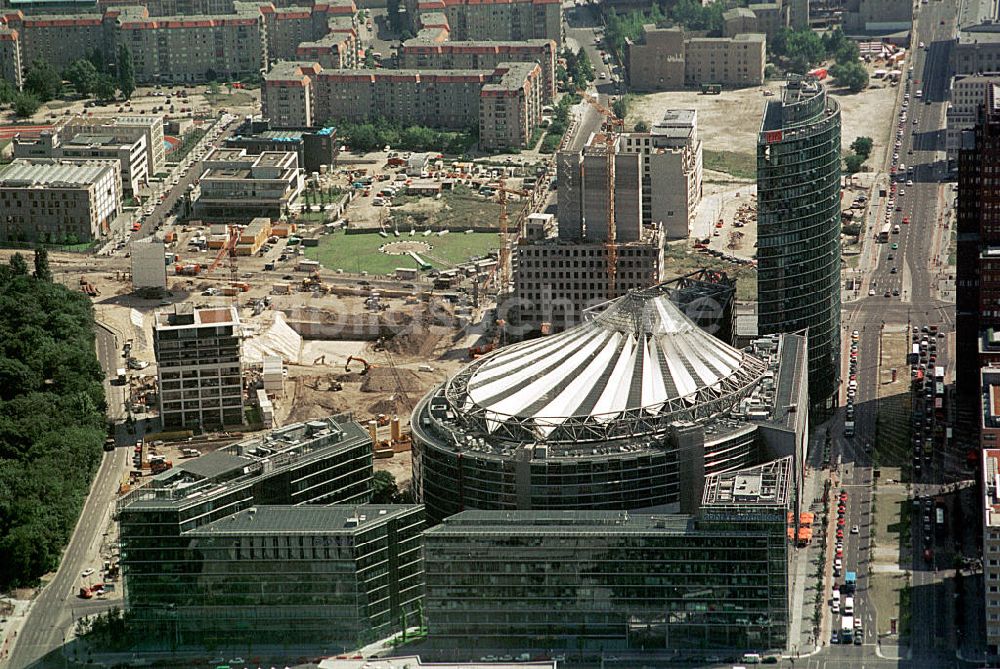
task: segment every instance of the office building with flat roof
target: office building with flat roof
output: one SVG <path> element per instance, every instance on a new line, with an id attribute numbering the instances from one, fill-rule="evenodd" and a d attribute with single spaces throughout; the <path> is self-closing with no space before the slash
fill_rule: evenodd
<path id="1" fill-rule="evenodd" d="M 189 303 L 174 304 L 173 311 L 157 312 L 153 330 L 154 348 L 158 368 L 159 404 L 161 422 L 165 428 L 186 427 L 200 430 L 244 425 L 244 396 L 242 383 L 240 323 L 236 309 L 231 307 L 195 308 Z"/>
<path id="2" fill-rule="evenodd" d="M 978 107 L 975 125 L 961 134 L 958 156 L 957 238 L 955 379 L 959 413 L 977 405 L 981 389 L 981 368 L 1000 362 L 1000 311 L 997 307 L 1000 294 L 1000 214 L 989 199 L 1000 187 L 1000 84 L 987 86 L 983 99 Z M 978 426 L 978 420 L 959 420 L 959 425 Z"/>
<path id="3" fill-rule="evenodd" d="M 72 160 L 106 159 L 119 161 L 123 191 L 133 194 L 148 186 L 150 175 L 145 136 L 140 132 L 126 133 L 128 138 L 112 132 L 105 133 L 75 132 L 73 126 L 68 126 L 62 130 L 43 130 L 37 138 L 27 139 L 17 135 L 12 139 L 12 150 L 15 158 L 54 158 Z"/>
<path id="4" fill-rule="evenodd" d="M 118 160 L 63 160 L 40 158 L 36 159 L 17 159 L 0 171 L 0 241 L 75 244 L 93 241 L 109 234 L 112 222 L 122 211 L 121 167 Z"/>
<path id="5" fill-rule="evenodd" d="M 244 650 L 254 644 L 326 644 L 355 647 L 395 629 L 422 596 L 419 534 L 424 524 L 420 506 L 364 506 L 371 496 L 372 444 L 366 430 L 346 414 L 290 425 L 177 464 L 121 498 L 116 503 L 126 610 L 142 646 L 153 648 L 218 646 Z"/>
<path id="6" fill-rule="evenodd" d="M 963 131 L 973 129 L 978 119 L 979 108 L 986 102 L 988 89 L 996 85 L 1000 85 L 1000 70 L 981 74 L 956 74 L 951 81 L 949 93 L 949 103 L 946 110 L 947 124 L 946 146 L 949 161 L 957 160 Z M 1000 58 L 996 66 L 1000 69 Z"/>
<path id="7" fill-rule="evenodd" d="M 299 163 L 307 173 L 319 172 L 322 166 L 329 167 L 335 163 L 340 146 L 335 127 L 294 129 L 273 127 L 269 119 L 258 120 L 248 119 L 224 142 L 227 148 L 245 149 L 249 155 L 258 155 L 267 151 L 295 151 Z"/>
<path id="8" fill-rule="evenodd" d="M 212 151 L 205 159 L 203 165 L 205 170 L 200 179 L 200 191 L 194 205 L 196 214 L 205 220 L 245 222 L 261 215 L 277 220 L 297 198 L 303 187 L 303 178 L 299 168 L 297 152 L 292 151 L 266 151 L 256 155 L 249 155 L 245 149 L 221 148 Z"/>
<path id="9" fill-rule="evenodd" d="M 679 515 L 590 510 L 464 510 L 424 532 L 427 634 L 432 643 L 463 648 L 569 651 L 650 650 L 783 649 L 789 641 L 789 557 L 785 518 L 792 498 L 791 458 L 783 458 L 754 468 L 707 476 L 697 512 Z"/>
<path id="10" fill-rule="evenodd" d="M 985 600 L 986 650 L 987 656 L 994 660 L 1000 657 L 1000 448 L 994 445 L 982 450 L 982 489 L 984 493 L 982 512 L 982 529 L 983 543 L 982 564 L 984 584 L 983 595 Z M 990 423 L 989 428 L 995 436 L 1000 430 L 1000 403 L 993 397 L 992 402 L 984 407 L 984 418 Z M 991 394 L 995 394 L 1000 384 L 1000 370 L 992 370 Z"/>
<path id="11" fill-rule="evenodd" d="M 808 329 L 810 402 L 815 408 L 831 407 L 838 386 L 840 350 L 841 184 L 841 125 L 839 104 L 827 96 L 825 88 L 815 80 L 790 81 L 779 98 L 766 103 L 757 149 L 758 305 L 758 326 L 761 334 L 793 333 Z"/>

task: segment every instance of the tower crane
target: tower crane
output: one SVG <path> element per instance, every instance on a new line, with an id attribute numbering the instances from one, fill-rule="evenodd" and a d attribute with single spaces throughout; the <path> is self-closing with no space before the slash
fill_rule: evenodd
<path id="1" fill-rule="evenodd" d="M 220 249 L 212 263 L 206 271 L 206 274 L 210 273 L 218 267 L 224 257 L 228 256 L 229 260 L 230 278 L 230 283 L 233 288 L 237 287 L 238 281 L 237 245 L 240 239 L 241 229 L 238 225 L 230 225 L 228 228 L 226 241 Z M 234 303 L 238 301 L 238 292 L 233 292 L 233 299 Z"/>
<path id="2" fill-rule="evenodd" d="M 523 197 L 530 197 L 532 192 L 519 189 L 507 188 L 505 176 L 500 176 L 498 190 L 498 202 L 500 206 L 499 219 L 499 226 L 501 241 L 497 274 L 497 290 L 498 300 L 509 285 L 511 260 L 511 246 L 509 236 L 508 192 Z M 521 208 L 515 228 L 515 241 L 519 238 L 523 219 L 526 210 Z"/>
<path id="3" fill-rule="evenodd" d="M 608 300 L 616 296 L 617 251 L 616 236 L 615 205 L 615 148 L 618 135 L 624 131 L 624 123 L 623 119 L 618 118 L 615 112 L 601 104 L 596 97 L 585 96 L 586 102 L 605 118 L 603 130 L 606 151 L 608 204 L 607 211 L 607 236 L 606 247 L 608 283 L 607 294 Z"/>

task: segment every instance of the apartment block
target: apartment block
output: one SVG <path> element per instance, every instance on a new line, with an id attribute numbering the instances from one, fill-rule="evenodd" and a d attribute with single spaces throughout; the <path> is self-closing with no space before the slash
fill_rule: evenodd
<path id="1" fill-rule="evenodd" d="M 74 244 L 91 241 L 109 233 L 111 222 L 122 212 L 122 197 L 120 163 L 116 160 L 68 160 L 44 159 L 17 159 L 0 172 L 0 240 Z"/>
<path id="2" fill-rule="evenodd" d="M 151 174 L 155 175 L 166 171 L 164 132 L 163 116 L 145 115 L 139 115 L 126 115 L 114 117 L 114 125 L 120 128 L 133 128 L 140 129 L 145 137 Z"/>
<path id="3" fill-rule="evenodd" d="M 497 150 L 527 146 L 534 130 L 541 120 L 543 102 L 541 67 L 535 63 L 500 63 L 493 71 L 492 80 L 481 87 L 479 105 L 479 144 L 482 149 Z"/>
<path id="4" fill-rule="evenodd" d="M 263 114 L 274 126 L 279 128 L 310 127 L 318 123 L 325 123 L 326 119 L 321 120 L 314 117 L 315 99 L 315 79 L 323 69 L 318 63 L 281 61 L 273 66 L 270 72 L 266 75 L 261 95 Z"/>
<path id="5" fill-rule="evenodd" d="M 772 40 L 782 29 L 790 27 L 790 14 L 791 6 L 785 4 L 779 0 L 778 2 L 758 3 L 753 3 L 745 7 L 733 8 L 723 13 L 723 37 L 734 37 L 739 34 L 750 33 L 764 33 L 768 40 Z"/>
<path id="6" fill-rule="evenodd" d="M 331 32 L 318 39 L 303 41 L 297 45 L 293 58 L 294 60 L 318 63 L 323 69 L 350 69 L 358 66 L 358 57 L 359 43 L 356 33 L 338 32 Z"/>
<path id="7" fill-rule="evenodd" d="M 410 24 L 410 30 L 415 34 L 423 26 L 421 16 L 425 13 L 441 13 L 445 16 L 453 38 L 457 40 L 506 40 L 517 41 L 535 39 L 553 40 L 558 45 L 562 45 L 562 8 L 559 0 L 488 0 L 484 2 L 477 0 L 404 0 L 403 4 Z"/>
<path id="8" fill-rule="evenodd" d="M 0 25 L 0 78 L 18 90 L 23 86 L 23 69 L 21 39 L 17 30 Z"/>
<path id="9" fill-rule="evenodd" d="M 103 18 L 100 14 L 47 15 L 23 15 L 19 10 L 5 12 L 6 22 L 9 28 L 17 31 L 20 38 L 22 65 L 26 67 L 37 60 L 47 61 L 60 72 L 74 61 L 85 57 L 96 48 L 100 49 L 105 43 L 105 28 Z"/>
<path id="10" fill-rule="evenodd" d="M 37 139 L 23 139 L 18 135 L 13 138 L 12 149 L 15 158 L 54 158 L 74 160 L 100 159 L 115 160 L 119 162 L 123 191 L 134 194 L 148 185 L 150 175 L 145 137 L 141 132 L 126 133 L 130 137 L 119 137 L 112 133 L 104 134 L 84 132 L 75 132 L 72 125 L 63 130 L 43 130 Z"/>
<path id="11" fill-rule="evenodd" d="M 418 37 L 404 42 L 399 50 L 398 59 L 401 68 L 421 70 L 435 69 L 476 69 L 491 70 L 503 62 L 535 62 L 541 67 L 543 101 L 548 104 L 554 99 L 556 91 L 555 67 L 557 58 L 557 46 L 553 40 L 497 41 L 442 41 L 424 38 Z"/>
<path id="12" fill-rule="evenodd" d="M 494 649 L 543 648 L 559 651 L 700 650 L 711 648 L 782 650 L 788 642 L 790 614 L 789 555 L 785 517 L 791 497 L 791 457 L 753 468 L 704 477 L 704 496 L 695 514 L 648 514 L 620 511 L 496 511 L 464 510 L 424 532 L 427 624 L 429 639 L 445 647 Z"/>
<path id="13" fill-rule="evenodd" d="M 203 166 L 205 170 L 200 179 L 200 192 L 194 206 L 198 216 L 207 220 L 245 222 L 258 216 L 265 216 L 275 219 L 279 219 L 302 190 L 302 178 L 296 152 L 265 152 L 252 156 L 244 149 L 219 148 L 212 151 L 205 159 Z"/>
<path id="14" fill-rule="evenodd" d="M 357 22 L 355 17 L 357 10 L 353 0 L 334 0 L 327 2 L 319 2 L 305 6 L 276 6 L 270 3 L 260 3 L 260 8 L 265 18 L 267 32 L 268 56 L 270 61 L 295 59 L 298 46 L 303 43 L 322 39 L 332 32 L 343 34 L 357 49 Z M 356 58 L 356 54 L 350 57 L 350 67 L 354 66 Z"/>
<path id="15" fill-rule="evenodd" d="M 761 33 L 746 33 L 721 38 L 687 37 L 681 28 L 658 28 L 647 24 L 639 41 L 627 43 L 627 57 L 630 85 L 637 90 L 668 90 L 708 83 L 714 83 L 735 87 L 757 86 L 763 84 L 766 53 L 766 36 Z"/>
<path id="16" fill-rule="evenodd" d="M 153 331 L 155 352 L 158 369 L 159 400 L 161 421 L 165 428 L 183 427 L 198 429 L 208 429 L 242 425 L 244 421 L 239 317 L 234 307 L 196 308 L 189 304 L 176 304 L 172 310 L 157 313 Z"/>
<path id="17" fill-rule="evenodd" d="M 422 507 L 365 506 L 371 495 L 372 443 L 366 431 L 347 414 L 282 427 L 193 459 L 183 460 L 116 502 L 126 609 L 137 630 L 170 629 L 170 633 L 149 638 L 167 648 L 290 643 L 356 644 L 395 627 L 419 599 L 412 583 L 422 578 L 419 537 L 423 522 Z"/>
<path id="18" fill-rule="evenodd" d="M 686 239 L 701 199 L 703 166 L 701 141 L 698 135 L 696 110 L 667 110 L 660 121 L 655 124 L 648 133 L 623 133 L 619 150 L 625 153 L 639 153 L 642 163 L 642 225 L 647 226 L 662 226 L 666 239 Z"/>
<path id="19" fill-rule="evenodd" d="M 268 48 L 266 25 L 260 8 L 250 3 L 235 2 L 235 14 L 192 16 L 157 17 L 139 16 L 126 18 L 117 23 L 117 42 L 131 47 L 137 82 L 199 82 L 214 78 L 235 79 L 260 75 L 268 66 Z"/>
<path id="20" fill-rule="evenodd" d="M 947 152 L 949 161 L 957 160 L 963 130 L 972 130 L 976 123 L 979 108 L 985 103 L 988 89 L 995 85 L 1000 85 L 1000 71 L 979 74 L 957 74 L 951 79 L 949 103 L 947 110 Z M 996 64 L 1000 67 L 1000 61 Z"/>
<path id="21" fill-rule="evenodd" d="M 533 128 L 541 121 L 542 80 L 541 67 L 530 63 L 502 63 L 492 70 L 325 70 L 316 63 L 284 62 L 276 65 L 265 78 L 262 95 L 264 115 L 278 126 L 307 127 L 315 123 L 362 122 L 377 118 L 393 119 L 403 123 L 457 129 L 479 128 L 483 148 L 498 149 L 525 146 Z"/>
<path id="22" fill-rule="evenodd" d="M 517 310 L 512 319 L 524 333 L 559 332 L 578 324 L 584 319 L 584 310 L 635 289 L 646 288 L 661 282 L 664 271 L 663 240 L 658 230 L 643 230 L 640 240 L 617 244 L 617 259 L 614 290 L 608 291 L 608 252 L 606 242 L 584 240 L 576 241 L 554 239 L 518 244 L 514 251 L 516 268 L 514 282 Z"/>

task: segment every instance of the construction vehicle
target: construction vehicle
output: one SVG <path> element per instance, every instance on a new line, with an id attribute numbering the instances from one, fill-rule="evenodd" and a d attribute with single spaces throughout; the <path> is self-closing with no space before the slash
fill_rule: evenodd
<path id="1" fill-rule="evenodd" d="M 345 372 L 351 372 L 350 366 L 352 361 L 357 361 L 363 364 L 364 366 L 363 370 L 360 372 L 362 376 L 368 373 L 372 366 L 368 361 L 360 357 L 356 356 L 348 356 L 345 366 Z"/>
<path id="2" fill-rule="evenodd" d="M 597 99 L 588 96 L 584 99 L 606 119 L 602 129 L 606 147 L 608 204 L 607 211 L 607 225 L 608 237 L 606 242 L 607 258 L 606 256 L 608 281 L 607 296 L 609 300 L 617 295 L 616 284 L 617 262 L 617 242 L 615 212 L 615 150 L 618 136 L 624 129 L 624 122 L 611 110 L 603 106 Z"/>
<path id="3" fill-rule="evenodd" d="M 468 350 L 469 358 L 471 359 L 475 359 L 492 351 L 496 348 L 496 342 L 490 342 L 485 344 L 470 347 Z"/>
<path id="4" fill-rule="evenodd" d="M 498 202 L 500 206 L 499 217 L 500 251 L 497 272 L 497 296 L 503 295 L 510 283 L 511 249 L 511 243 L 509 237 L 509 220 L 507 202 L 507 195 L 510 193 L 529 198 L 532 194 L 528 191 L 508 188 L 504 177 L 500 176 L 498 187 Z M 522 206 L 515 229 L 515 242 L 519 239 L 527 209 Z"/>
<path id="5" fill-rule="evenodd" d="M 79 590 L 78 596 L 83 599 L 89 599 L 93 598 L 93 594 L 92 590 L 88 587 L 82 586 Z"/>
<path id="6" fill-rule="evenodd" d="M 150 469 L 153 474 L 157 474 L 167 470 L 173 466 L 171 461 L 162 456 L 151 456 L 149 459 L 149 463 Z"/>
<path id="7" fill-rule="evenodd" d="M 228 228 L 228 235 L 224 243 L 218 252 L 212 263 L 206 270 L 207 275 L 216 269 L 224 257 L 229 257 L 230 281 L 230 285 L 238 289 L 230 294 L 236 299 L 238 291 L 242 290 L 241 284 L 238 280 L 238 265 L 236 248 L 241 236 L 241 227 L 231 224 Z"/>
<path id="8" fill-rule="evenodd" d="M 101 294 L 99 291 L 92 283 L 87 280 L 85 276 L 81 276 L 80 281 L 81 291 L 90 297 L 95 297 Z"/>
<path id="9" fill-rule="evenodd" d="M 174 265 L 175 273 L 180 276 L 196 276 L 200 274 L 202 269 L 201 265 L 198 263 L 190 263 L 186 264 L 178 263 Z"/>

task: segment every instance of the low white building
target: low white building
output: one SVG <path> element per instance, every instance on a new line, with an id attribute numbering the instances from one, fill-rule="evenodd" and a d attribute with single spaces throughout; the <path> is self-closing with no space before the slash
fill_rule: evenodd
<path id="1" fill-rule="evenodd" d="M 166 280 L 165 246 L 163 242 L 152 235 L 146 238 L 133 241 L 130 246 L 133 288 L 137 290 L 150 288 L 164 290 L 166 289 Z"/>

